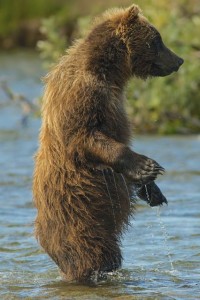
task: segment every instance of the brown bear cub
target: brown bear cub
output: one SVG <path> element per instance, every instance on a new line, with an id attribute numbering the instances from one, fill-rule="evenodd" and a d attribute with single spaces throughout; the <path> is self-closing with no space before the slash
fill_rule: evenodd
<path id="1" fill-rule="evenodd" d="M 135 76 L 145 79 L 154 76 L 166 76 L 179 69 L 183 61 L 165 46 L 159 33 L 147 20 L 141 13 L 138 7 L 134 5 L 129 8 L 116 10 L 106 13 L 90 32 L 88 36 L 71 47 L 59 63 L 46 77 L 46 86 L 42 111 L 43 120 L 40 136 L 40 146 L 36 157 L 33 189 L 34 199 L 38 212 L 35 224 L 36 236 L 44 249 L 59 267 L 67 281 L 87 282 L 93 275 L 115 270 L 120 267 L 122 259 L 120 248 L 120 238 L 123 232 L 127 227 L 132 210 L 130 206 L 130 199 L 136 189 L 138 196 L 153 206 L 167 201 L 153 180 L 165 170 L 155 161 L 130 149 L 131 133 L 131 127 L 125 109 L 125 100 L 124 89 L 129 78 Z"/>

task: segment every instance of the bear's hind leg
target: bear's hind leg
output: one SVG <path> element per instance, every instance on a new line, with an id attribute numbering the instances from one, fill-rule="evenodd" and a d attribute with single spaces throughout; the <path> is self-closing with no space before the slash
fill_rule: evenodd
<path id="1" fill-rule="evenodd" d="M 76 249 L 70 245 L 71 251 L 66 251 L 64 256 L 59 254 L 58 260 L 54 258 L 59 267 L 60 267 L 63 279 L 68 282 L 72 282 L 75 281 L 81 283 L 89 283 L 97 279 L 102 277 L 105 273 L 114 271 L 120 267 L 122 259 L 121 252 L 118 243 L 111 238 L 103 243 L 97 238 L 93 238 L 89 243 L 87 239 L 78 240 L 78 248 L 76 244 Z"/>

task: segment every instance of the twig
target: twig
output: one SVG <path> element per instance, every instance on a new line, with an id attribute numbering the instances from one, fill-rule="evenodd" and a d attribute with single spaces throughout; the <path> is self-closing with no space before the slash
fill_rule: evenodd
<path id="1" fill-rule="evenodd" d="M 39 110 L 39 105 L 37 105 L 33 103 L 23 95 L 19 94 L 15 94 L 8 85 L 6 81 L 4 80 L 0 80 L 0 87 L 6 95 L 8 98 L 10 100 L 20 105 L 22 108 L 23 113 L 22 122 L 23 125 L 27 125 L 29 115 L 32 113 L 37 113 Z"/>
<path id="2" fill-rule="evenodd" d="M 3 81 L 0 81 L 0 86 L 1 88 L 8 97 L 11 100 L 16 102 L 20 102 L 22 105 L 23 108 L 24 104 L 27 108 L 26 109 L 26 112 L 28 108 L 28 110 L 33 112 L 38 111 L 38 106 L 34 104 L 23 95 L 19 94 L 15 94 L 8 86 L 7 82 L 5 80 L 1 80 Z"/>

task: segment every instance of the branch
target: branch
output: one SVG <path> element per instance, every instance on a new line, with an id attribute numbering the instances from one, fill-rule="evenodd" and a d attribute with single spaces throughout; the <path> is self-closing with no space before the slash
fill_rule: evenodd
<path id="1" fill-rule="evenodd" d="M 0 87 L 6 95 L 7 96 L 9 100 L 18 104 L 22 107 L 23 114 L 22 123 L 23 125 L 27 125 L 28 115 L 29 117 L 30 113 L 38 113 L 40 109 L 39 105 L 37 105 L 33 103 L 23 95 L 21 94 L 15 94 L 8 85 L 6 81 L 4 80 L 0 80 Z"/>

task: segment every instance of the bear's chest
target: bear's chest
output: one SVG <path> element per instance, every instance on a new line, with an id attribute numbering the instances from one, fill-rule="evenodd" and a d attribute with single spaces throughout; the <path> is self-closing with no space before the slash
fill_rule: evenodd
<path id="1" fill-rule="evenodd" d="M 105 121 L 103 125 L 102 123 L 103 130 L 110 136 L 119 142 L 127 144 L 129 141 L 131 137 L 131 128 L 129 119 L 126 112 L 124 103 L 124 99 L 119 99 L 118 101 L 112 102 L 107 105 L 105 112 Z"/>

